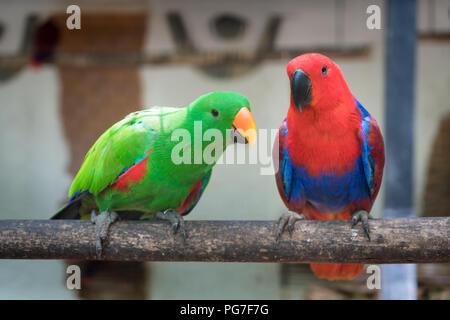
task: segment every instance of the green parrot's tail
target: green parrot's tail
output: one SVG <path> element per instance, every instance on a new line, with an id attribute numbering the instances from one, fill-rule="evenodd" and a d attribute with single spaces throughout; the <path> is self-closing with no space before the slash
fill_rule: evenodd
<path id="1" fill-rule="evenodd" d="M 88 193 L 82 193 L 70 199 L 63 207 L 61 207 L 58 211 L 51 219 L 68 219 L 79 220 L 77 219 L 87 220 L 91 218 L 91 214 L 94 209 L 98 212 L 97 206 L 94 199 L 92 195 Z M 129 220 L 140 220 L 145 213 L 140 211 L 128 210 L 124 211 L 116 211 L 120 219 Z"/>
<path id="2" fill-rule="evenodd" d="M 80 196 L 75 198 L 71 200 L 66 204 L 58 210 L 58 211 L 55 215 L 50 218 L 52 219 L 81 219 L 80 210 L 82 203 L 82 199 L 84 195 Z"/>

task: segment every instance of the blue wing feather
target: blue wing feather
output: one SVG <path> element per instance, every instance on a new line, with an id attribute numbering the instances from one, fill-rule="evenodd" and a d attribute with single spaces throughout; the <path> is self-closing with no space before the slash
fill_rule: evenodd
<path id="1" fill-rule="evenodd" d="M 362 114 L 361 125 L 361 131 L 359 136 L 361 145 L 361 157 L 363 165 L 365 178 L 368 188 L 372 191 L 374 188 L 374 178 L 375 162 L 372 156 L 371 151 L 374 147 L 369 145 L 369 141 L 370 121 L 371 117 L 367 110 L 355 99 L 358 107 Z M 370 191 L 370 197 L 373 202 L 372 196 L 373 192 Z"/>
<path id="2" fill-rule="evenodd" d="M 285 143 L 280 151 L 280 169 L 281 179 L 285 195 L 288 202 L 290 201 L 291 196 L 291 192 L 292 180 L 293 170 L 291 162 L 289 158 L 288 152 Z M 283 140 L 287 135 L 287 129 L 286 120 L 284 120 L 282 124 L 282 128 L 281 132 Z"/>

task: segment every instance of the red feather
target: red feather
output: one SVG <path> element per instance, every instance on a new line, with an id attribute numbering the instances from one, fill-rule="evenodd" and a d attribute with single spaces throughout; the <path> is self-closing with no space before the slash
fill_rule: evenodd
<path id="1" fill-rule="evenodd" d="M 111 188 L 123 192 L 129 192 L 130 190 L 129 185 L 132 183 L 138 183 L 142 179 L 143 179 L 147 171 L 147 164 L 148 156 L 142 160 L 138 162 L 118 177 L 116 181 L 112 184 Z"/>
<path id="2" fill-rule="evenodd" d="M 200 179 L 193 185 L 190 191 L 190 192 L 183 202 L 177 209 L 178 212 L 181 213 L 185 212 L 187 210 L 195 204 L 195 202 L 199 199 L 202 188 L 203 182 L 204 179 Z"/>

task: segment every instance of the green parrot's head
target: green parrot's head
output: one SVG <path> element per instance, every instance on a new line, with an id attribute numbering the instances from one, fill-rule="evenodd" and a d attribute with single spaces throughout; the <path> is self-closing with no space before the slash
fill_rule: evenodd
<path id="1" fill-rule="evenodd" d="M 224 138 L 224 145 L 231 143 L 248 143 L 253 146 L 256 139 L 256 126 L 250 110 L 248 99 L 244 96 L 238 93 L 221 91 L 216 91 L 202 96 L 189 105 L 188 110 L 189 121 L 197 122 L 201 121 L 202 131 L 207 134 L 208 129 L 216 129 L 220 131 Z"/>

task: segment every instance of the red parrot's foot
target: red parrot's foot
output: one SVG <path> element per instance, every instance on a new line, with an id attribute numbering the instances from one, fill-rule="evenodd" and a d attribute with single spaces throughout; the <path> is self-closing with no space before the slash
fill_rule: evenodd
<path id="1" fill-rule="evenodd" d="M 97 216 L 94 209 L 91 214 L 91 220 L 95 225 L 96 249 L 97 259 L 101 259 L 102 255 L 102 246 L 107 237 L 110 225 L 114 223 L 118 218 L 118 214 L 115 212 L 111 212 L 105 211 L 98 215 Z"/>
<path id="2" fill-rule="evenodd" d="M 163 212 L 159 212 L 156 214 L 156 218 L 169 221 L 171 223 L 173 230 L 173 234 L 175 235 L 178 231 L 182 232 L 184 242 L 186 240 L 187 236 L 185 228 L 184 220 L 181 214 L 176 211 L 172 209 L 168 209 Z"/>
<path id="3" fill-rule="evenodd" d="M 294 227 L 295 222 L 299 220 L 303 220 L 307 218 L 302 214 L 296 213 L 297 212 L 288 211 L 288 212 L 281 215 L 278 221 L 278 225 L 276 235 L 276 241 L 278 241 L 286 226 L 287 224 L 287 229 L 290 235 L 292 235 L 292 234 Z"/>
<path id="4" fill-rule="evenodd" d="M 362 210 L 354 213 L 353 214 L 351 218 L 352 225 L 352 229 L 360 220 L 362 224 L 362 225 L 366 235 L 367 235 L 369 241 L 371 240 L 370 235 L 369 223 L 368 220 L 371 219 L 375 219 L 366 211 Z"/>

